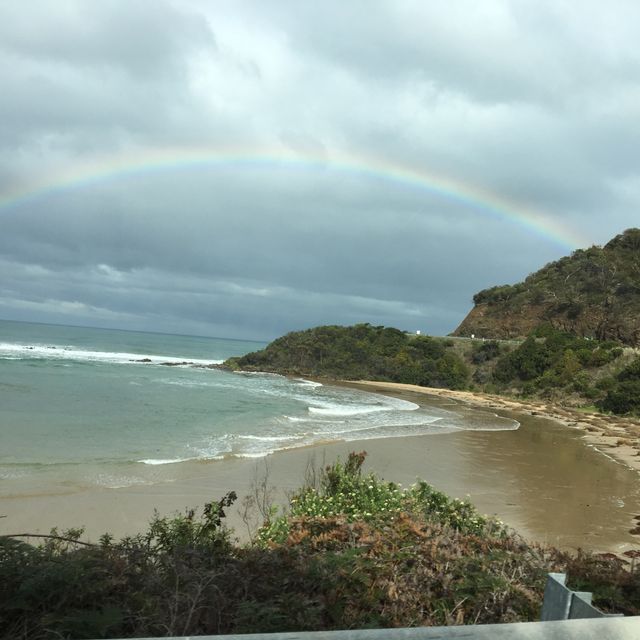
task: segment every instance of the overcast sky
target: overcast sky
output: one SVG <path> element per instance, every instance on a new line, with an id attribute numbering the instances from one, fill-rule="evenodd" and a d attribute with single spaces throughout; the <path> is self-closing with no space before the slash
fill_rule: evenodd
<path id="1" fill-rule="evenodd" d="M 640 2 L 622 1 L 364 0 L 254 0 L 0 0 L 0 318 L 267 340 L 291 330 L 322 324 L 369 322 L 440 335 L 452 331 L 472 306 L 472 295 L 482 288 L 516 281 L 578 247 L 601 244 L 628 227 L 640 226 Z M 459 199 L 427 187 L 435 182 L 465 197 Z"/>

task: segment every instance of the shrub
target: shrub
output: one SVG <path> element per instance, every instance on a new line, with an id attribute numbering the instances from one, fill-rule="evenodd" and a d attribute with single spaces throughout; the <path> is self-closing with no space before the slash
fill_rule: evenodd
<path id="1" fill-rule="evenodd" d="M 37 547 L 0 535 L 0 636 L 14 640 L 57 638 L 137 637 L 227 634 L 508 622 L 538 619 L 547 571 L 566 570 L 572 587 L 595 592 L 596 605 L 638 616 L 640 572 L 626 571 L 621 561 L 581 554 L 573 557 L 553 549 L 529 545 L 498 522 L 480 516 L 468 503 L 450 498 L 421 481 L 408 489 L 363 472 L 364 451 L 324 468 L 317 481 L 300 489 L 292 500 L 290 514 L 282 517 L 272 512 L 256 544 L 245 547 L 234 546 L 222 524 L 225 509 L 233 503 L 234 493 L 206 506 L 201 514 L 194 509 L 167 519 L 155 515 L 148 532 L 117 542 L 105 535 L 98 546 L 79 542 L 80 529 L 56 534 Z"/>
<path id="2" fill-rule="evenodd" d="M 322 519 L 340 517 L 349 522 L 360 521 L 371 522 L 382 518 L 388 521 L 398 517 L 400 513 L 418 513 L 422 516 L 445 524 L 456 530 L 479 535 L 489 529 L 494 533 L 499 531 L 499 526 L 479 515 L 469 502 L 450 498 L 422 481 L 407 489 L 403 489 L 394 483 L 381 481 L 374 473 L 363 475 L 362 468 L 366 453 L 357 454 L 351 453 L 344 465 L 339 461 L 325 469 L 320 478 L 319 487 L 308 486 L 290 498 L 289 514 L 285 515 L 272 514 L 272 518 L 259 532 L 258 537 L 262 544 L 283 543 L 289 534 L 290 519 L 301 518 Z"/>
<path id="3" fill-rule="evenodd" d="M 586 339 L 555 329 L 548 324 L 539 327 L 521 344 L 513 351 L 504 355 L 498 360 L 493 375 L 493 381 L 499 385 L 516 387 L 522 395 L 531 396 L 538 394 L 548 396 L 563 390 L 569 393 L 576 391 L 591 399 L 598 396 L 589 383 L 589 376 L 585 369 L 601 367 L 619 357 L 622 351 L 615 343 Z"/>
<path id="4" fill-rule="evenodd" d="M 640 414 L 640 358 L 636 358 L 633 362 L 620 371 L 614 380 L 603 381 L 603 388 L 607 390 L 606 396 L 596 404 L 599 409 L 619 414 Z"/>
<path id="5" fill-rule="evenodd" d="M 640 380 L 623 380 L 610 389 L 604 399 L 596 403 L 601 410 L 618 414 L 640 413 Z"/>
<path id="6" fill-rule="evenodd" d="M 155 635 L 180 635 L 184 627 L 197 629 L 205 612 L 200 607 L 204 599 L 211 596 L 204 587 L 210 579 L 203 576 L 230 562 L 232 549 L 228 533 L 222 526 L 224 511 L 236 497 L 232 492 L 219 501 L 207 504 L 199 517 L 194 509 L 171 518 L 155 516 L 147 532 L 115 543 L 109 535 L 103 536 L 98 546 L 80 542 L 81 530 L 70 530 L 59 534 L 55 529 L 39 548 L 0 535 L 0 631 L 5 638 L 35 640 L 54 637 L 79 638 Z M 216 609 L 220 599 L 211 598 L 211 605 Z"/>
<path id="7" fill-rule="evenodd" d="M 479 346 L 475 347 L 471 357 L 472 362 L 477 365 L 494 359 L 500 355 L 500 348 L 498 342 L 494 340 L 482 342 Z"/>

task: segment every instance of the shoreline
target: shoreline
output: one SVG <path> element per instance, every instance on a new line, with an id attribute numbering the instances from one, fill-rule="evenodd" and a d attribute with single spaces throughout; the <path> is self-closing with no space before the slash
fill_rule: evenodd
<path id="1" fill-rule="evenodd" d="M 461 391 L 400 383 L 359 380 L 357 381 L 337 381 L 338 384 L 354 385 L 365 390 L 373 387 L 387 392 L 402 391 L 454 400 L 476 408 L 502 410 L 552 420 L 561 425 L 582 431 L 584 441 L 603 454 L 640 473 L 640 420 L 617 416 L 610 416 L 594 412 L 585 412 L 538 400 L 522 400 L 480 392 Z"/>
<path id="2" fill-rule="evenodd" d="M 85 537 L 94 540 L 107 530 L 119 537 L 146 530 L 155 507 L 165 516 L 221 498 L 227 491 L 236 490 L 240 500 L 229 511 L 228 524 L 235 529 L 237 536 L 249 540 L 240 514 L 243 496 L 252 494 L 251 482 L 268 469 L 269 485 L 274 488 L 273 503 L 285 504 L 289 493 L 301 487 L 311 459 L 319 469 L 352 451 L 368 451 L 366 467 L 386 480 L 408 485 L 420 478 L 454 498 L 469 498 L 479 512 L 502 520 L 526 539 L 575 551 L 579 546 L 593 551 L 621 553 L 638 545 L 638 538 L 630 532 L 640 508 L 640 484 L 630 465 L 614 464 L 598 450 L 585 446 L 584 431 L 566 428 L 571 421 L 533 404 L 493 396 L 372 381 L 322 381 L 326 384 L 358 388 L 363 391 L 380 392 L 416 402 L 425 411 L 432 405 L 446 408 L 450 400 L 464 411 L 487 410 L 506 413 L 522 425 L 516 430 L 464 430 L 437 434 L 331 442 L 275 452 L 259 459 L 235 459 L 181 463 L 176 479 L 161 479 L 151 485 L 135 485 L 118 489 L 94 488 L 63 495 L 18 496 L 0 500 L 0 513 L 10 516 L 0 520 L 0 533 L 47 533 L 52 526 L 60 528 L 88 525 Z"/>

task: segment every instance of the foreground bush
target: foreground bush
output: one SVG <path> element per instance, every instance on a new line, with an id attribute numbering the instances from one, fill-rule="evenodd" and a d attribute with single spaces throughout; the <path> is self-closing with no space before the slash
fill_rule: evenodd
<path id="1" fill-rule="evenodd" d="M 497 537 L 508 537 L 508 531 L 495 521 L 480 516 L 470 503 L 450 498 L 424 482 L 420 482 L 405 490 L 395 483 L 385 482 L 372 473 L 362 476 L 362 467 L 366 453 L 351 453 L 344 465 L 339 461 L 324 470 L 316 486 L 305 486 L 290 498 L 290 506 L 285 515 L 271 519 L 258 531 L 258 540 L 264 545 L 271 543 L 281 543 L 286 540 L 292 526 L 301 518 L 309 522 L 339 516 L 346 522 L 364 521 L 379 526 L 392 522 L 402 514 L 409 514 L 416 520 L 437 523 L 463 533 Z"/>
<path id="2" fill-rule="evenodd" d="M 289 514 L 272 514 L 249 547 L 235 546 L 223 525 L 224 511 L 233 503 L 234 493 L 206 506 L 201 515 L 194 511 L 172 518 L 154 518 L 147 533 L 115 542 L 105 535 L 98 546 L 79 542 L 79 530 L 56 534 L 38 547 L 0 536 L 0 632 L 3 638 L 82 638 L 186 635 L 507 622 L 538 619 L 546 573 L 551 570 L 567 570 L 573 587 L 596 592 L 597 604 L 632 615 L 640 613 L 640 574 L 626 570 L 620 560 L 581 555 L 574 558 L 549 548 L 532 547 L 497 522 L 482 517 L 467 503 L 451 499 L 422 482 L 407 489 L 361 472 L 365 454 L 351 454 L 346 462 L 327 467 L 316 480 L 293 495 Z"/>

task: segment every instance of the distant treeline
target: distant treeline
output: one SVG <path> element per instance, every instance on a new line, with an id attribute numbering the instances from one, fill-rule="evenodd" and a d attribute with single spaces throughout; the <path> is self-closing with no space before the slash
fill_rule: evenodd
<path id="1" fill-rule="evenodd" d="M 513 393 L 526 397 L 538 397 L 559 400 L 572 399 L 574 404 L 592 403 L 600 410 L 620 414 L 632 414 L 640 412 L 640 358 L 631 359 L 621 358 L 625 349 L 615 342 L 586 339 L 544 325 L 536 330 L 515 349 L 507 351 L 498 357 L 492 368 L 486 388 L 493 391 Z M 484 348 L 490 348 L 491 343 L 486 343 L 476 351 L 481 354 Z M 482 376 L 476 371 L 475 377 L 478 381 Z"/>
<path id="2" fill-rule="evenodd" d="M 367 324 L 359 324 L 354 326 L 322 326 L 302 331 L 290 333 L 272 342 L 263 350 L 228 360 L 225 364 L 231 368 L 254 370 L 352 380 L 363 379 L 407 383 L 419 385 L 462 389 L 468 385 L 470 372 L 464 361 L 453 349 L 454 341 L 407 334 L 397 329 Z"/>
<path id="3" fill-rule="evenodd" d="M 601 410 L 619 414 L 640 414 L 640 358 L 616 342 L 584 338 L 548 325 L 537 328 L 524 341 L 466 340 L 413 335 L 393 328 L 359 324 L 354 326 L 323 326 L 288 334 L 274 341 L 263 350 L 228 360 L 225 364 L 226 368 L 348 380 L 362 379 L 406 383 L 440 388 L 477 390 L 527 397 L 538 397 L 578 405 L 595 405 Z"/>

